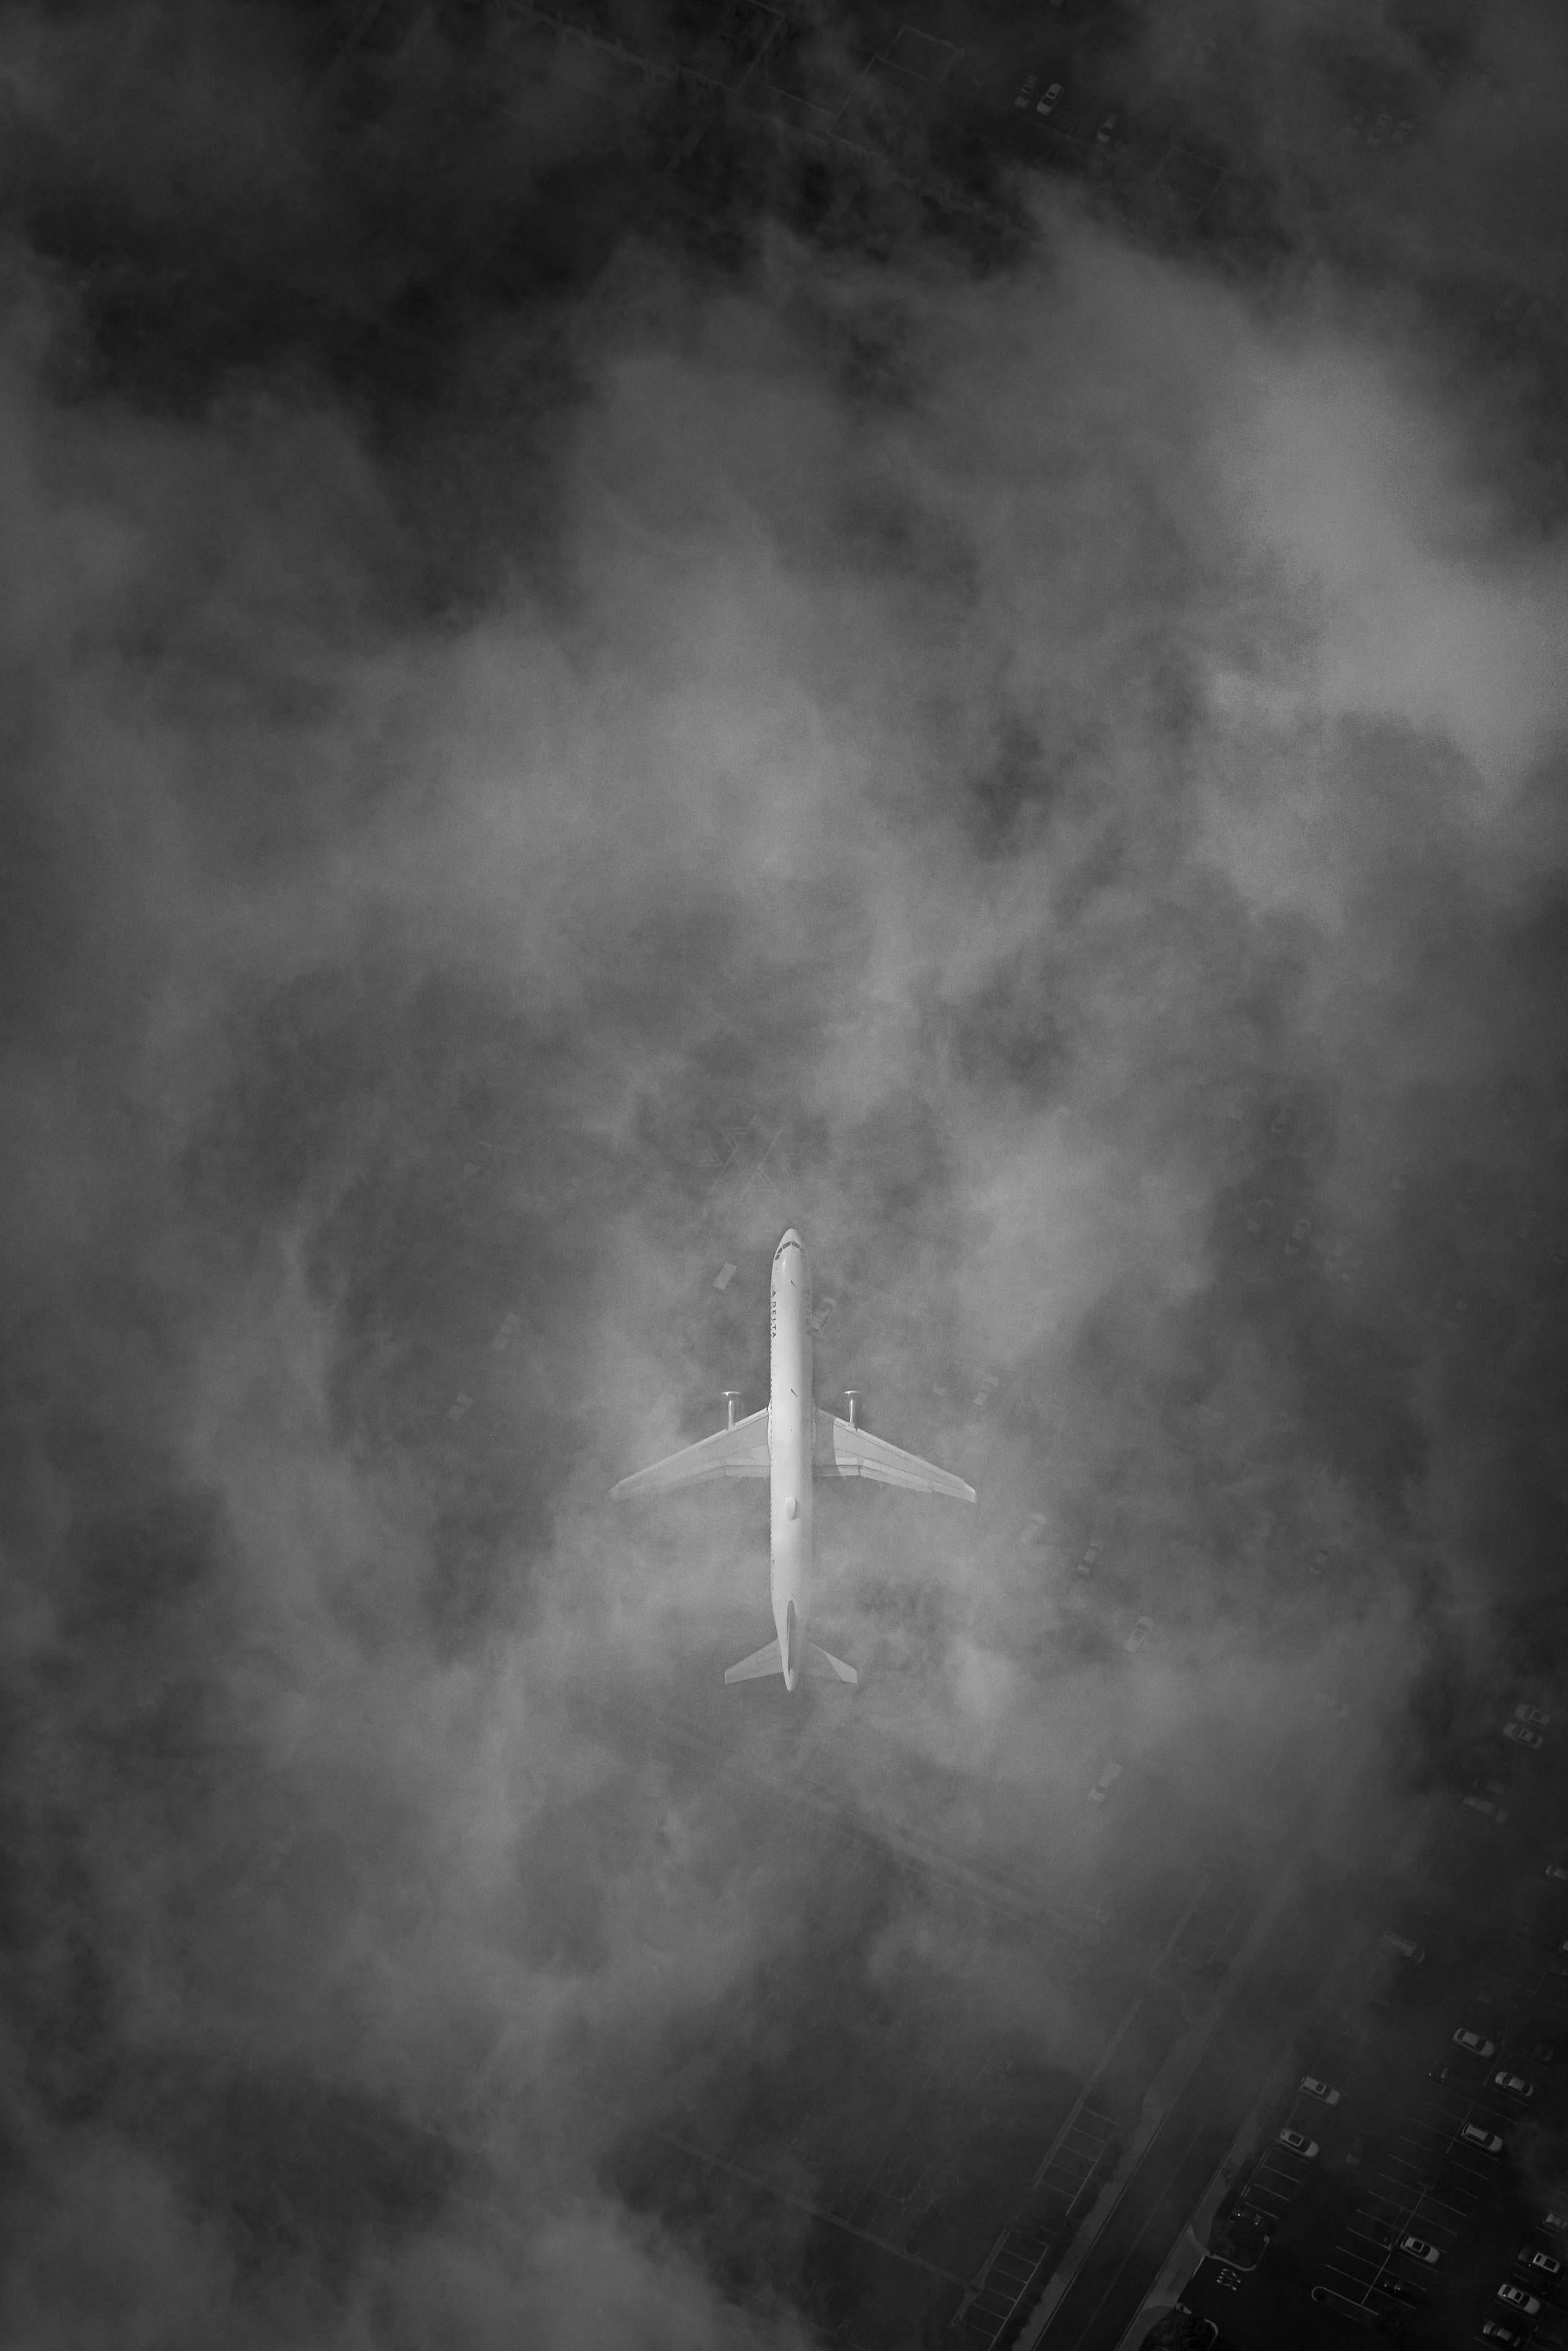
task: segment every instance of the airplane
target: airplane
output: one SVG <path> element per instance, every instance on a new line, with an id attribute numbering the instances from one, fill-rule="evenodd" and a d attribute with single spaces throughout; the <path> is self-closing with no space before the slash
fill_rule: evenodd
<path id="1" fill-rule="evenodd" d="M 854 1667 L 805 1638 L 813 1592 L 813 1482 L 825 1478 L 861 1478 L 976 1503 L 976 1491 L 964 1480 L 872 1435 L 858 1425 L 858 1391 L 847 1391 L 848 1420 L 813 1405 L 810 1269 L 800 1234 L 792 1228 L 784 1233 L 774 1254 L 770 1282 L 770 1401 L 765 1409 L 736 1420 L 737 1391 L 725 1391 L 728 1416 L 725 1429 L 617 1482 L 612 1497 L 624 1499 L 717 1479 L 768 1478 L 771 1490 L 771 1598 L 777 1637 L 726 1671 L 727 1685 L 781 1672 L 787 1690 L 794 1691 L 808 1656 L 853 1687 L 860 1678 Z"/>

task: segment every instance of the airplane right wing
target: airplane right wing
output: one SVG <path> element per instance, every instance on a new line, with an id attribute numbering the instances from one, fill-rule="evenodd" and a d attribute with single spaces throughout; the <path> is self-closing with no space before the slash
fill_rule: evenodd
<path id="1" fill-rule="evenodd" d="M 730 1426 L 617 1482 L 612 1489 L 612 1497 L 622 1499 L 718 1479 L 768 1477 L 770 1473 L 767 1406 Z"/>
<path id="2" fill-rule="evenodd" d="M 976 1503 L 976 1490 L 960 1479 L 819 1407 L 816 1414 L 816 1439 L 813 1477 L 860 1477 L 907 1489 L 938 1494 Z"/>

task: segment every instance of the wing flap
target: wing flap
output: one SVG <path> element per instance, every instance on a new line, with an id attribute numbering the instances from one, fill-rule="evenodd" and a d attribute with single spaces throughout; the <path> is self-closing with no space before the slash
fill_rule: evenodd
<path id="1" fill-rule="evenodd" d="M 818 1408 L 813 1476 L 818 1477 L 859 1477 L 911 1489 L 976 1502 L 976 1490 L 957 1477 L 847 1422 Z"/>
<path id="2" fill-rule="evenodd" d="M 767 1407 L 721 1431 L 618 1481 L 612 1489 L 612 1498 L 622 1499 L 719 1479 L 768 1477 L 770 1471 Z"/>

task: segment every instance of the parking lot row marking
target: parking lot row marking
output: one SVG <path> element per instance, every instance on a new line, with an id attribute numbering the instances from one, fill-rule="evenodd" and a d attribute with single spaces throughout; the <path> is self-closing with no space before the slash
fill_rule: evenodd
<path id="1" fill-rule="evenodd" d="M 1453 2213 L 1457 2221 L 1467 2220 L 1476 2199 L 1471 2199 L 1467 2206 L 1461 2206 L 1449 2204 L 1431 2191 L 1427 2191 L 1421 2200 L 1422 2204 L 1435 2205 L 1438 2210 Z M 1434 2227 L 1446 2227 L 1447 2224 L 1434 2222 Z M 1458 2233 L 1457 2228 L 1448 2231 L 1454 2234 Z"/>
<path id="2" fill-rule="evenodd" d="M 1436 2202 L 1441 2206 L 1442 2199 L 1437 2197 L 1431 2189 L 1425 2189 L 1412 2199 L 1407 2196 L 1400 2199 L 1384 2198 L 1378 2199 L 1385 2203 L 1393 2204 L 1407 2218 L 1427 2202 Z M 1464 2218 L 1467 2208 L 1454 2206 L 1442 2208 L 1455 2210 L 1460 2218 Z M 1381 2215 L 1367 2211 L 1364 2216 L 1368 2219 L 1381 2220 Z"/>

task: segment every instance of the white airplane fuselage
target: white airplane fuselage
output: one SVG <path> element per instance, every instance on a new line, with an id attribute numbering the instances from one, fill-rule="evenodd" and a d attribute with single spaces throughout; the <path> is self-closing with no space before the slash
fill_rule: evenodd
<path id="1" fill-rule="evenodd" d="M 773 1259 L 770 1286 L 770 1387 L 768 1430 L 770 1462 L 770 1590 L 786 1685 L 792 1691 L 800 1673 L 813 1577 L 813 1465 L 815 1426 L 810 1269 L 800 1235 L 791 1228 L 781 1238 Z"/>
<path id="2" fill-rule="evenodd" d="M 859 1687 L 856 1667 L 806 1638 L 814 1587 L 813 1500 L 817 1478 L 861 1479 L 976 1503 L 976 1490 L 961 1479 L 859 1426 L 852 1392 L 848 1421 L 814 1408 L 810 1270 L 800 1233 L 791 1227 L 774 1252 L 770 1280 L 770 1379 L 768 1408 L 735 1419 L 736 1390 L 725 1391 L 730 1406 L 727 1426 L 616 1481 L 612 1495 L 627 1499 L 715 1479 L 768 1478 L 770 1489 L 770 1593 L 776 1638 L 725 1671 L 726 1685 L 768 1677 L 781 1667 L 787 1689 L 795 1690 L 808 1655 L 845 1686 Z"/>

